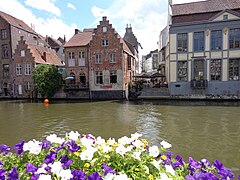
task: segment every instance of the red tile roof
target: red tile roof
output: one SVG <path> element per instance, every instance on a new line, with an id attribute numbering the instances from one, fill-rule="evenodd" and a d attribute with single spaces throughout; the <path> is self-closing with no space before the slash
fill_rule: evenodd
<path id="1" fill-rule="evenodd" d="M 4 19 L 10 24 L 13 26 L 17 27 L 18 28 L 23 29 L 29 32 L 36 34 L 37 33 L 21 20 L 14 17 L 1 11 L 0 12 L 0 16 Z"/>
<path id="2" fill-rule="evenodd" d="M 202 1 L 189 3 L 181 4 L 176 4 L 172 5 L 172 15 L 174 16 L 181 15 L 194 14 L 199 13 L 212 12 L 221 11 L 225 9 L 240 9 L 240 0 L 205 0 L 207 1 Z"/>
<path id="3" fill-rule="evenodd" d="M 62 66 L 64 65 L 61 61 L 61 60 L 57 55 L 55 51 L 55 50 L 42 46 L 37 45 L 33 44 L 28 44 L 28 47 L 34 58 L 34 60 L 36 63 L 45 64 L 53 64 L 58 66 Z M 44 53 L 46 53 L 46 61 L 44 58 Z"/>
<path id="4" fill-rule="evenodd" d="M 76 34 L 74 34 L 74 35 L 69 41 L 65 43 L 64 47 L 68 47 L 81 46 L 85 46 L 89 44 L 89 43 L 92 39 L 93 32 L 91 31 L 82 31 L 84 32 L 79 32 Z"/>

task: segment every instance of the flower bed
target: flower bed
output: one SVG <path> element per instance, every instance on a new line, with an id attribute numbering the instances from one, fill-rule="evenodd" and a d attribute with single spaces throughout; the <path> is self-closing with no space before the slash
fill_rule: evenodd
<path id="1" fill-rule="evenodd" d="M 188 162 L 184 162 L 183 158 L 178 155 L 174 158 L 172 153 L 166 150 L 172 146 L 165 141 L 160 142 L 160 147 L 153 145 L 152 147 L 145 139 L 141 139 L 142 135 L 137 133 L 132 134 L 130 138 L 125 136 L 117 140 L 111 138 L 106 140 L 99 137 L 95 138 L 92 134 L 81 135 L 77 132 L 67 133 L 65 138 L 58 137 L 54 134 L 50 135 L 43 141 L 32 140 L 28 142 L 23 141 L 17 144 L 12 151 L 9 146 L 4 145 L 0 145 L 0 180 L 8 179 L 13 180 L 21 179 L 40 180 L 93 180 L 124 180 L 131 179 L 138 180 L 147 179 L 151 180 L 156 179 L 169 180 L 167 179 L 188 180 L 193 180 L 198 179 L 205 180 L 230 179 L 235 177 L 232 171 L 226 168 L 220 161 L 216 160 L 211 164 L 208 160 L 204 159 L 198 162 L 190 157 Z"/>

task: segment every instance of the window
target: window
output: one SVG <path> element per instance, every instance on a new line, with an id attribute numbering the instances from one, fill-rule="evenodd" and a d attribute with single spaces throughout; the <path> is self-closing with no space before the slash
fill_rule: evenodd
<path id="1" fill-rule="evenodd" d="M 23 50 L 21 50 L 20 55 L 21 57 L 25 57 L 25 51 Z"/>
<path id="2" fill-rule="evenodd" d="M 79 52 L 78 62 L 78 66 L 85 66 L 85 53 L 83 52 Z"/>
<path id="3" fill-rule="evenodd" d="M 128 55 L 127 60 L 128 66 L 128 70 L 131 70 L 131 64 L 132 66 L 131 60 L 131 56 Z"/>
<path id="4" fill-rule="evenodd" d="M 229 62 L 229 80 L 239 80 L 239 65 L 240 59 L 230 59 Z"/>
<path id="5" fill-rule="evenodd" d="M 228 19 L 228 15 L 223 15 L 223 20 L 227 20 Z"/>
<path id="6" fill-rule="evenodd" d="M 21 75 L 22 73 L 22 68 L 21 64 L 16 64 L 16 75 Z"/>
<path id="7" fill-rule="evenodd" d="M 221 60 L 211 60 L 210 69 L 211 73 L 210 71 L 211 75 L 211 80 L 216 80 L 220 81 L 221 79 Z"/>
<path id="8" fill-rule="evenodd" d="M 74 53 L 75 52 L 69 52 L 68 55 L 68 66 L 70 67 L 75 66 Z"/>
<path id="9" fill-rule="evenodd" d="M 95 63 L 97 64 L 101 64 L 102 63 L 101 54 L 96 54 L 95 57 Z"/>
<path id="10" fill-rule="evenodd" d="M 79 78 L 81 85 L 85 86 L 86 84 L 86 78 L 85 73 L 80 73 L 79 76 Z"/>
<path id="11" fill-rule="evenodd" d="M 31 64 L 30 63 L 26 63 L 25 66 L 25 75 L 30 75 L 31 73 Z"/>
<path id="12" fill-rule="evenodd" d="M 115 53 L 111 53 L 110 55 L 109 53 L 109 62 L 112 63 L 116 63 L 116 54 Z"/>
<path id="13" fill-rule="evenodd" d="M 177 65 L 178 71 L 178 81 L 187 81 L 187 61 L 179 61 Z"/>
<path id="14" fill-rule="evenodd" d="M 102 40 L 102 46 L 108 46 L 108 40 Z"/>
<path id="15" fill-rule="evenodd" d="M 2 57 L 4 58 L 8 58 L 9 53 L 8 55 L 9 52 L 8 49 L 8 45 L 7 44 L 3 44 L 5 45 L 2 45 Z"/>
<path id="16" fill-rule="evenodd" d="M 111 70 L 110 73 L 110 84 L 114 84 L 117 83 L 117 71 L 115 70 Z"/>
<path id="17" fill-rule="evenodd" d="M 236 48 L 240 48 L 240 29 L 230 29 L 229 32 L 229 48 L 231 49 Z"/>
<path id="18" fill-rule="evenodd" d="M 7 64 L 3 64 L 3 77 L 5 78 L 9 78 L 9 65 Z"/>
<path id="19" fill-rule="evenodd" d="M 1 32 L 1 39 L 7 39 L 7 30 L 6 29 L 2 29 Z"/>
<path id="20" fill-rule="evenodd" d="M 194 35 L 194 51 L 204 51 L 204 32 L 195 32 Z"/>
<path id="21" fill-rule="evenodd" d="M 27 82 L 26 86 L 26 90 L 30 90 L 31 89 L 31 85 L 30 82 Z"/>
<path id="22" fill-rule="evenodd" d="M 103 84 L 103 76 L 102 71 L 96 71 L 95 74 L 95 81 L 96 79 L 95 83 L 98 84 Z"/>
<path id="23" fill-rule="evenodd" d="M 188 34 L 186 33 L 180 33 L 182 34 L 178 34 L 177 37 L 177 44 L 178 52 L 187 52 L 187 50 L 188 44 L 187 46 L 188 42 L 188 37 L 187 39 Z"/>
<path id="24" fill-rule="evenodd" d="M 222 48 L 222 31 L 220 30 L 215 30 L 217 31 L 212 31 L 211 34 L 211 50 L 221 50 Z"/>
<path id="25" fill-rule="evenodd" d="M 107 27 L 103 26 L 105 27 L 102 27 L 102 31 L 103 33 L 107 32 Z"/>

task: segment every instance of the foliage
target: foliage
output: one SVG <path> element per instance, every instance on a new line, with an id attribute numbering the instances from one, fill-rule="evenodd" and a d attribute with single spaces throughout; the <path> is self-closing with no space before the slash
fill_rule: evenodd
<path id="1" fill-rule="evenodd" d="M 51 98 L 61 86 L 62 84 L 62 78 L 60 73 L 59 73 L 57 68 L 53 65 L 44 64 L 40 64 L 34 69 L 32 73 L 34 82 L 35 84 L 35 90 L 41 94 L 43 98 L 44 97 L 47 98 Z"/>
<path id="2" fill-rule="evenodd" d="M 112 137 L 107 140 L 100 137 L 95 138 L 92 134 L 81 135 L 77 132 L 72 132 L 67 133 L 65 138 L 58 137 L 54 134 L 47 136 L 46 140 L 41 141 L 32 140 L 28 142 L 23 141 L 17 144 L 12 152 L 9 146 L 4 145 L 0 145 L 0 180 L 8 179 L 15 180 L 19 179 L 44 180 L 52 179 L 57 180 L 127 180 L 131 179 L 138 180 L 147 179 L 151 180 L 155 179 L 160 180 L 183 180 L 185 179 L 190 180 L 205 179 L 209 180 L 228 179 L 235 178 L 230 169 L 225 168 L 221 162 L 217 160 L 212 164 L 205 159 L 198 162 L 190 157 L 188 162 L 184 162 L 183 158 L 179 155 L 174 158 L 172 153 L 165 150 L 172 146 L 165 141 L 160 142 L 160 147 L 152 146 L 144 139 L 139 138 L 143 135 L 136 133 L 129 138 L 125 136 L 116 141 Z"/>

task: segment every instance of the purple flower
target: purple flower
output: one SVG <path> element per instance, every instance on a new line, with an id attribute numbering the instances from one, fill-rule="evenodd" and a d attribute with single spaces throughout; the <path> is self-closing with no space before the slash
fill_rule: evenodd
<path id="1" fill-rule="evenodd" d="M 213 164 L 214 167 L 218 170 L 223 170 L 224 168 L 223 164 L 221 164 L 223 163 L 218 160 L 215 160 Z"/>
<path id="2" fill-rule="evenodd" d="M 23 150 L 24 141 L 19 142 L 21 143 L 16 144 L 13 150 L 16 150 L 18 155 L 22 154 Z"/>
<path id="3" fill-rule="evenodd" d="M 51 152 L 50 154 L 46 156 L 44 162 L 42 162 L 48 164 L 54 162 L 57 156 L 55 152 Z"/>
<path id="4" fill-rule="evenodd" d="M 79 170 L 73 170 L 72 172 L 73 178 L 70 179 L 73 180 L 85 180 L 86 178 L 86 174 L 83 172 Z"/>
<path id="5" fill-rule="evenodd" d="M 6 172 L 4 169 L 0 169 L 0 180 L 5 180 L 5 176 Z"/>
<path id="6" fill-rule="evenodd" d="M 71 164 L 72 164 L 73 160 L 71 160 L 67 157 L 69 156 L 62 156 L 61 161 L 62 164 L 63 162 L 63 168 L 69 169 Z"/>
<path id="7" fill-rule="evenodd" d="M 71 153 L 77 152 L 80 148 L 81 147 L 77 145 L 74 140 L 71 140 L 71 141 L 67 143 L 68 149 Z"/>
<path id="8" fill-rule="evenodd" d="M 33 176 L 32 174 L 31 180 L 38 180 L 40 175 L 38 174 L 34 174 Z"/>
<path id="9" fill-rule="evenodd" d="M 65 142 L 64 141 L 61 145 L 54 149 L 56 149 L 56 152 L 60 151 L 61 149 L 65 149 L 64 144 L 65 146 Z"/>
<path id="10" fill-rule="evenodd" d="M 49 149 L 50 145 L 51 147 L 51 142 L 46 140 L 42 142 L 42 149 Z"/>
<path id="11" fill-rule="evenodd" d="M 197 161 L 196 161 L 191 157 L 189 157 L 189 167 L 188 168 L 190 171 L 192 175 L 195 171 L 196 170 L 199 168 L 199 165 Z"/>
<path id="12" fill-rule="evenodd" d="M 8 180 L 19 180 L 18 177 L 18 172 L 16 167 L 13 167 L 10 172 L 9 172 L 7 176 L 8 178 Z"/>
<path id="13" fill-rule="evenodd" d="M 95 172 L 93 173 L 88 176 L 88 180 L 103 180 L 99 174 L 97 173 L 99 172 Z"/>
<path id="14" fill-rule="evenodd" d="M 8 154 L 10 150 L 10 146 L 4 145 L 6 144 L 1 144 L 0 147 L 0 153 L 4 154 L 4 155 Z"/>
<path id="15" fill-rule="evenodd" d="M 193 174 L 195 175 L 188 175 L 184 178 L 187 180 L 218 180 L 218 179 L 214 174 L 210 173 L 206 172 L 208 173 L 197 172 L 195 173 Z"/>
<path id="16" fill-rule="evenodd" d="M 37 166 L 36 168 L 33 164 L 29 163 L 26 163 L 26 173 L 31 173 L 29 172 L 34 173 L 37 171 Z"/>
<path id="17" fill-rule="evenodd" d="M 203 168 L 210 167 L 211 165 L 211 164 L 207 159 L 203 159 L 199 162 Z"/>
<path id="18" fill-rule="evenodd" d="M 116 174 L 116 172 L 110 167 L 105 164 L 102 165 L 104 169 L 103 172 L 105 176 L 109 173 Z"/>
<path id="19" fill-rule="evenodd" d="M 182 156 L 178 155 L 177 155 L 175 159 L 178 161 L 174 163 L 172 163 L 172 167 L 175 169 L 179 167 L 184 165 L 184 162 Z"/>

